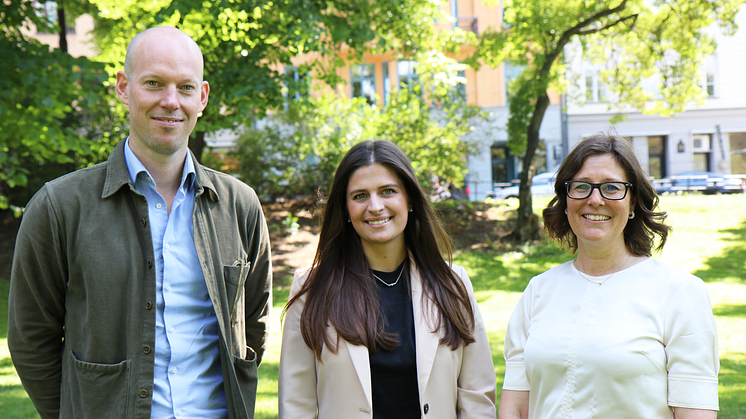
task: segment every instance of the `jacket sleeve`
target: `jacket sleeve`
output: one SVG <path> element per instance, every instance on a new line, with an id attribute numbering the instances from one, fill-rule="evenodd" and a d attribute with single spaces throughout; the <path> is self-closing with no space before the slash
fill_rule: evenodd
<path id="1" fill-rule="evenodd" d="M 459 274 L 463 281 L 469 295 L 473 310 L 475 323 L 474 334 L 474 342 L 464 347 L 461 363 L 461 368 L 457 382 L 457 399 L 458 407 L 457 418 L 462 419 L 472 419 L 496 418 L 495 404 L 496 400 L 496 382 L 494 366 L 484 323 L 474 295 L 472 285 L 463 267 L 458 267 L 460 270 Z"/>
<path id="2" fill-rule="evenodd" d="M 248 220 L 247 225 L 254 226 L 253 231 L 246 232 L 249 240 L 248 248 L 251 252 L 249 256 L 251 267 L 244 286 L 245 297 L 245 329 L 247 345 L 257 353 L 257 366 L 259 365 L 266 349 L 270 315 L 272 304 L 272 267 L 269 234 L 267 224 L 257 198 L 255 208 L 248 214 L 253 220 Z"/>
<path id="3" fill-rule="evenodd" d="M 58 418 L 60 409 L 60 396 L 65 310 L 65 298 L 67 275 L 67 264 L 61 241 L 64 236 L 52 199 L 45 187 L 40 190 L 27 206 L 18 234 L 14 251 L 9 298 L 8 345 L 14 365 L 25 389 L 42 418 Z"/>
<path id="4" fill-rule="evenodd" d="M 278 393 L 279 419 L 309 419 L 316 418 L 318 407 L 317 395 L 316 358 L 314 353 L 306 344 L 301 334 L 300 327 L 300 317 L 304 306 L 305 298 L 300 298 L 286 312 L 284 318 L 279 376 L 279 389 Z M 305 278 L 305 274 L 296 273 L 291 288 L 290 294 L 291 298 L 298 293 Z"/>

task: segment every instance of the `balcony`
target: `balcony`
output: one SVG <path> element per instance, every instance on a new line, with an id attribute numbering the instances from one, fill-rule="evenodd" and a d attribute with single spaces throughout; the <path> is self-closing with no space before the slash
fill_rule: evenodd
<path id="1" fill-rule="evenodd" d="M 478 36 L 478 16 L 460 16 L 456 18 L 458 20 L 453 24 L 453 28 L 457 27 L 465 31 L 469 31 L 473 33 Z"/>

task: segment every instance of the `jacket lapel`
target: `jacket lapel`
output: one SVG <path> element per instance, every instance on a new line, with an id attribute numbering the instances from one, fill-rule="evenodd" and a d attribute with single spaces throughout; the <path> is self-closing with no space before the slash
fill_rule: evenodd
<path id="1" fill-rule="evenodd" d="M 352 345 L 341 339 L 339 339 L 339 351 L 343 345 L 347 348 L 353 365 L 357 374 L 367 400 L 369 408 L 372 408 L 372 390 L 370 366 L 369 352 L 366 346 L 358 345 Z"/>
<path id="2" fill-rule="evenodd" d="M 423 397 L 433 365 L 440 338 L 439 333 L 433 333 L 434 325 L 437 319 L 435 316 L 435 307 L 431 304 L 425 305 L 423 299 L 423 293 L 421 279 L 417 270 L 413 268 L 411 281 L 413 308 L 415 327 L 415 334 L 416 356 L 419 392 L 421 398 Z"/>

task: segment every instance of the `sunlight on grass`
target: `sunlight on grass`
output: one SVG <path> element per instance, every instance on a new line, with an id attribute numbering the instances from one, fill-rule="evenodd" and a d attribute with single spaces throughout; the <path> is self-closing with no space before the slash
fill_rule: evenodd
<path id="1" fill-rule="evenodd" d="M 746 303 L 746 215 L 743 210 L 746 206 L 746 197 L 740 196 L 666 196 L 661 198 L 661 207 L 670 214 L 668 221 L 675 229 L 659 258 L 686 271 L 692 272 L 706 281 L 717 324 L 721 365 L 719 390 L 721 410 L 717 416 L 722 419 L 746 419 Z M 530 278 L 558 264 L 574 258 L 551 242 L 543 241 L 532 247 L 516 246 L 501 254 L 484 251 L 460 251 L 455 256 L 455 262 L 465 267 L 471 278 L 489 338 L 495 369 L 498 391 L 501 387 L 505 366 L 502 354 L 506 327 L 513 310 Z M 7 351 L 6 332 L 8 281 L 0 280 L 0 419 L 34 419 L 38 417 L 20 384 Z M 255 418 L 268 419 L 277 417 L 277 380 L 279 365 L 281 337 L 280 316 L 282 308 L 287 301 L 288 291 L 287 287 L 275 290 L 268 347 L 259 371 L 259 382 Z M 537 212 L 547 203 L 538 199 L 534 204 Z"/>

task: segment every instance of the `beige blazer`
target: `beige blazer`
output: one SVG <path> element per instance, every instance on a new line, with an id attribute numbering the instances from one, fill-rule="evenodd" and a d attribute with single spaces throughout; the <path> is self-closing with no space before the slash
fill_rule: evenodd
<path id="1" fill-rule="evenodd" d="M 435 305 L 423 306 L 421 280 L 415 269 L 411 274 L 418 380 L 421 413 L 423 419 L 480 418 L 495 419 L 496 380 L 494 368 L 484 324 L 476 302 L 470 280 L 462 267 L 453 264 L 452 269 L 464 282 L 474 308 L 476 342 L 453 351 L 439 343 L 443 330 L 433 333 L 433 320 L 437 319 Z M 320 362 L 304 341 L 299 328 L 300 317 L 306 298 L 301 298 L 285 313 L 279 376 L 279 419 L 317 418 L 322 419 L 370 419 L 372 415 L 372 391 L 368 349 L 364 346 L 351 345 L 340 338 L 336 355 L 324 347 Z M 290 293 L 291 297 L 298 293 L 307 276 L 307 271 L 295 274 Z M 327 332 L 336 340 L 335 330 L 331 326 Z"/>

